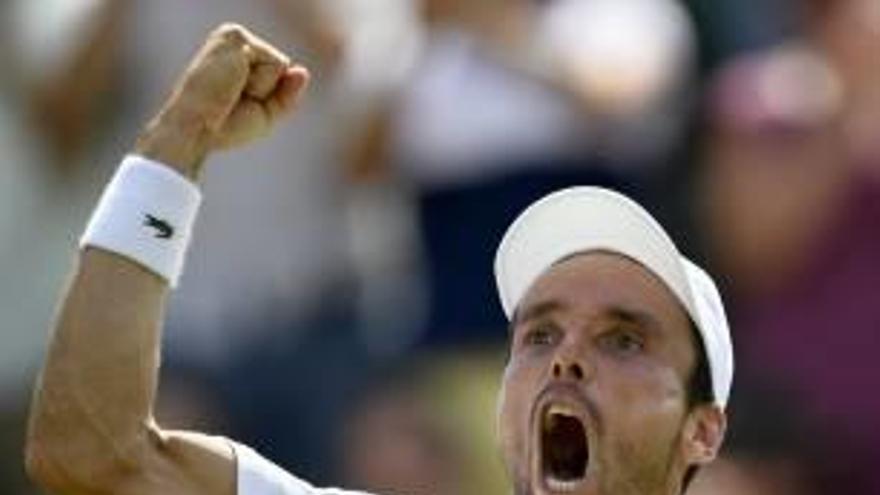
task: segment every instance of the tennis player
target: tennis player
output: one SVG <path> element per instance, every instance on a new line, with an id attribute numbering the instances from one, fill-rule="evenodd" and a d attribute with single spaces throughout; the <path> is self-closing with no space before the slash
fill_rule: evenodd
<path id="1" fill-rule="evenodd" d="M 499 443 L 515 495 L 680 495 L 697 468 L 715 459 L 726 432 L 725 408 L 734 372 L 727 320 L 715 285 L 703 271 L 682 257 L 662 228 L 640 206 L 615 192 L 583 186 L 558 192 L 533 204 L 511 225 L 498 250 L 495 269 L 500 299 L 510 322 L 510 356 L 501 387 L 498 414 Z M 309 80 L 308 71 L 240 26 L 229 24 L 212 31 L 154 119 L 150 121 L 106 189 L 81 240 L 76 273 L 63 298 L 51 345 L 36 390 L 27 439 L 26 460 L 29 474 L 48 491 L 60 494 L 173 495 L 295 495 L 355 493 L 314 487 L 279 468 L 249 448 L 225 438 L 165 429 L 153 420 L 164 303 L 178 279 L 201 197 L 198 181 L 202 164 L 210 152 L 242 144 L 266 133 L 281 116 L 293 109 Z"/>

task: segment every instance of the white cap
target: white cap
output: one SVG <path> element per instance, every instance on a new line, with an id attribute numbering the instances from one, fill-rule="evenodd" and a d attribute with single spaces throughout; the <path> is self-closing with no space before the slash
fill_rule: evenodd
<path id="1" fill-rule="evenodd" d="M 638 262 L 662 280 L 683 306 L 699 331 L 709 366 L 715 400 L 720 407 L 725 408 L 729 397 L 733 374 L 733 355 L 729 327 L 720 295 L 716 285 L 706 272 L 680 254 L 674 243 L 655 219 L 636 202 L 616 192 L 596 187 L 574 187 L 552 193 L 531 205 L 510 226 L 499 246 L 495 260 L 495 275 L 502 306 L 508 318 L 512 317 L 517 306 L 532 284 L 549 268 L 559 261 L 573 254 L 599 250 L 619 253 Z"/>

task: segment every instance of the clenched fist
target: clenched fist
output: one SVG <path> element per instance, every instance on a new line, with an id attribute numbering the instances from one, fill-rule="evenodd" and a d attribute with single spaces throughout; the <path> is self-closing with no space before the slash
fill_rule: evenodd
<path id="1" fill-rule="evenodd" d="M 225 23 L 211 33 L 175 86 L 171 95 L 157 115 L 146 127 L 138 141 L 135 152 L 167 164 L 193 179 L 197 178 L 203 160 L 211 151 L 241 145 L 267 133 L 281 116 L 293 108 L 308 82 L 310 73 L 303 67 L 292 63 L 287 56 L 239 25 Z"/>

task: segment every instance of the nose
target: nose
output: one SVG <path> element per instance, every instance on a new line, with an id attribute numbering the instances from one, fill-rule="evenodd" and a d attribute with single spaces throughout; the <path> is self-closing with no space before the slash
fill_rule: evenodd
<path id="1" fill-rule="evenodd" d="M 575 359 L 564 357 L 557 357 L 554 361 L 552 367 L 552 374 L 555 379 L 568 379 L 576 381 L 583 381 L 585 378 L 585 373 L 584 366 Z"/>

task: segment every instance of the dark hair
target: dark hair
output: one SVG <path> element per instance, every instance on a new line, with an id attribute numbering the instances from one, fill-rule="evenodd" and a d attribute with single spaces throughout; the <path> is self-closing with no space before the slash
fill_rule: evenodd
<path id="1" fill-rule="evenodd" d="M 691 320 L 691 330 L 692 338 L 696 352 L 696 363 L 687 385 L 687 399 L 688 411 L 701 405 L 714 403 L 715 399 L 711 376 L 708 362 L 702 338 L 695 324 Z M 682 494 L 685 493 L 699 470 L 699 465 L 690 465 L 686 471 L 683 479 L 682 488 Z"/>

